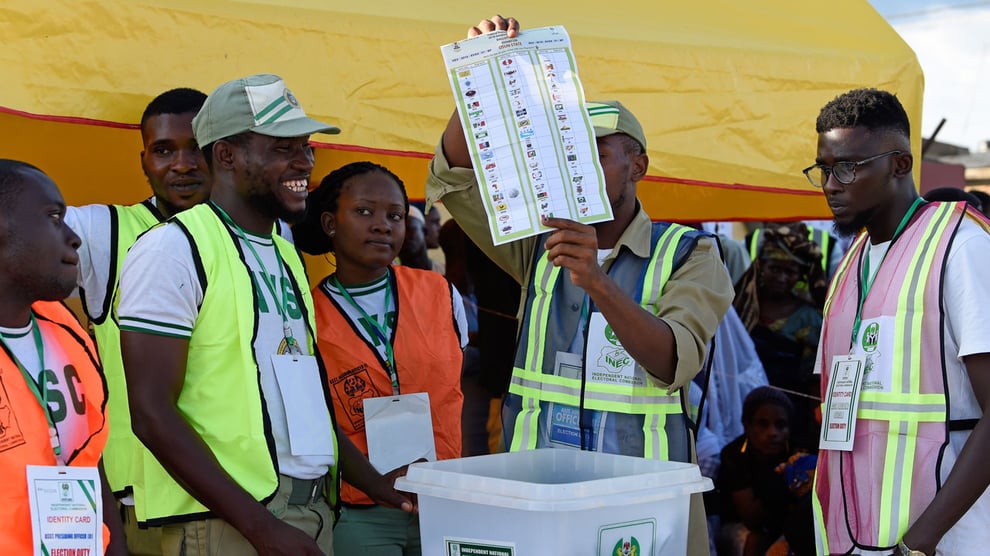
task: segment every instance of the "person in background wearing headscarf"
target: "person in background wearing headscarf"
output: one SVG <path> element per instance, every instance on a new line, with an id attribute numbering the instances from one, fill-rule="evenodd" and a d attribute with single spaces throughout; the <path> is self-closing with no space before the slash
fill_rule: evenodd
<path id="1" fill-rule="evenodd" d="M 802 447 L 813 448 L 817 443 L 817 427 L 814 412 L 818 402 L 819 388 L 818 379 L 813 373 L 827 285 L 821 263 L 821 251 L 818 245 L 808 239 L 808 231 L 805 224 L 799 222 L 768 226 L 757 258 L 736 284 L 734 306 L 753 340 L 771 385 L 786 390 L 794 403 L 796 411 L 792 431 L 792 440 Z"/>

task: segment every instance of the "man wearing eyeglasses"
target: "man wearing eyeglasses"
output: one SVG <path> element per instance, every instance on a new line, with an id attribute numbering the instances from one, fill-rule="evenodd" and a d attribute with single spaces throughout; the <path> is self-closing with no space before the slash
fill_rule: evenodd
<path id="1" fill-rule="evenodd" d="M 924 203 L 914 185 L 908 116 L 894 94 L 873 89 L 857 89 L 839 96 L 824 106 L 817 119 L 818 147 L 816 163 L 803 171 L 812 184 L 823 189 L 840 235 L 859 234 L 837 270 L 826 305 L 816 370 L 822 374 L 823 422 L 814 501 L 818 554 L 945 555 L 982 553 L 990 543 L 990 467 L 984 461 L 990 450 L 990 423 L 980 417 L 990 397 L 990 322 L 981 309 L 990 298 L 989 222 L 963 203 Z"/>

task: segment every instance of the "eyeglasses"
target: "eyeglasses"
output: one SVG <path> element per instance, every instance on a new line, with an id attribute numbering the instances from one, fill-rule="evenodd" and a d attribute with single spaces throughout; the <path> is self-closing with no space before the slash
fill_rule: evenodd
<path id="1" fill-rule="evenodd" d="M 903 151 L 897 150 L 892 150 L 865 159 L 857 162 L 838 162 L 831 166 L 820 164 L 815 164 L 803 170 L 803 172 L 811 184 L 818 188 L 823 188 L 831 175 L 840 183 L 844 185 L 851 184 L 856 178 L 856 168 L 881 158 L 892 155 L 898 155 L 903 153 Z M 814 172 L 818 169 L 818 173 Z"/>

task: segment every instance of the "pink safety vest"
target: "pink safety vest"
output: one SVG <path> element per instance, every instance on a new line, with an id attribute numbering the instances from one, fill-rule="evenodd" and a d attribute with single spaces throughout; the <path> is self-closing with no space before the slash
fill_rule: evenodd
<path id="1" fill-rule="evenodd" d="M 948 419 L 945 392 L 945 369 L 941 351 L 943 340 L 941 288 L 947 249 L 965 214 L 965 203 L 930 203 L 921 207 L 901 236 L 892 243 L 863 306 L 862 321 L 883 316 L 894 317 L 894 336 L 893 371 L 889 392 L 863 391 L 860 397 L 853 452 L 822 450 L 818 459 L 814 504 L 818 554 L 846 553 L 855 544 L 860 549 L 892 549 L 933 498 L 941 482 L 938 472 L 938 460 L 948 441 Z M 865 232 L 857 238 L 837 271 L 829 293 L 822 332 L 820 365 L 823 400 L 833 357 L 849 353 L 860 288 L 862 257 L 869 241 Z"/>

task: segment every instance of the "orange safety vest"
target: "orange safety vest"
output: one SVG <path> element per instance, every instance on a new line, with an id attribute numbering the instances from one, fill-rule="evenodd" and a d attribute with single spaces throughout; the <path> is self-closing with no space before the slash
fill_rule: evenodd
<path id="1" fill-rule="evenodd" d="M 0 490 L 0 521 L 4 524 L 0 539 L 0 554 L 20 555 L 34 553 L 25 465 L 58 465 L 49 439 L 49 426 L 44 411 L 35 396 L 25 382 L 21 372 L 5 346 L 0 345 L 0 475 L 4 476 Z M 48 337 L 55 335 L 78 372 L 81 393 L 86 407 L 85 413 L 89 430 L 88 440 L 74 452 L 67 455 L 67 466 L 97 467 L 107 439 L 108 430 L 105 413 L 107 389 L 92 342 L 69 309 L 60 302 L 37 302 L 32 305 L 39 326 L 43 327 Z M 104 551 L 109 543 L 109 532 L 104 525 Z"/>
<path id="2" fill-rule="evenodd" d="M 394 265 L 391 269 L 392 291 L 396 292 L 396 323 L 392 341 L 401 394 L 424 392 L 429 394 L 437 459 L 441 460 L 461 457 L 461 415 L 463 400 L 460 384 L 463 355 L 453 314 L 451 286 L 441 274 Z M 378 350 L 365 339 L 347 317 L 345 312 L 320 284 L 313 291 L 318 345 L 327 373 L 339 427 L 366 457 L 368 450 L 364 427 L 363 399 L 392 395 L 392 384 Z M 351 504 L 375 504 L 367 495 L 347 482 L 345 476 L 341 486 L 341 500 Z"/>

